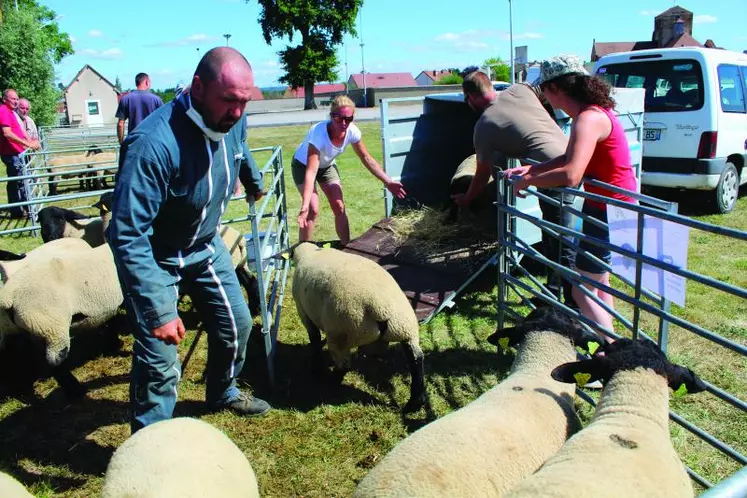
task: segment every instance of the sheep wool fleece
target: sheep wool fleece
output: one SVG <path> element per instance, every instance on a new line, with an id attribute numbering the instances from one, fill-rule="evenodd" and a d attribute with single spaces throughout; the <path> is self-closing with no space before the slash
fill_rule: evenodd
<path id="1" fill-rule="evenodd" d="M 244 119 L 238 121 L 225 136 L 216 141 L 209 139 L 187 114 L 190 104 L 189 99 L 183 95 L 153 113 L 124 141 L 120 156 L 120 166 L 112 203 L 112 220 L 107 232 L 107 239 L 113 251 L 129 317 L 135 329 L 130 396 L 133 410 L 132 431 L 160 420 L 171 418 L 176 400 L 176 387 L 180 374 L 176 346 L 166 344 L 152 336 L 151 331 L 177 318 L 177 301 L 180 288 L 190 294 L 208 333 L 209 361 L 206 399 L 209 404 L 217 407 L 233 400 L 239 393 L 234 379 L 241 370 L 251 322 L 250 312 L 244 299 L 228 251 L 216 230 L 240 173 L 249 194 L 262 189 L 262 178 L 246 145 L 246 128 Z"/>

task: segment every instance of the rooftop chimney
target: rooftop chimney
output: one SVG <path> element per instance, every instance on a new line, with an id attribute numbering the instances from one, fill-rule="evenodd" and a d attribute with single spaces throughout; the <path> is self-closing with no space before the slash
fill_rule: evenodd
<path id="1" fill-rule="evenodd" d="M 680 18 L 678 18 L 676 22 L 674 24 L 674 37 L 678 37 L 684 34 L 685 26 L 685 21 Z"/>

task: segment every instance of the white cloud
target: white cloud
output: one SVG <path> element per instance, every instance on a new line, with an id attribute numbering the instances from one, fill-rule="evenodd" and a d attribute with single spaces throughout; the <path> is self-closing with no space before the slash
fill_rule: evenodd
<path id="1" fill-rule="evenodd" d="M 641 10 L 639 13 L 644 16 L 655 16 L 659 14 L 660 12 L 655 11 L 651 10 Z"/>
<path id="2" fill-rule="evenodd" d="M 713 23 L 717 22 L 717 17 L 710 15 L 705 14 L 703 15 L 695 15 L 693 20 L 694 24 L 698 24 Z"/>
<path id="3" fill-rule="evenodd" d="M 72 44 L 73 42 L 73 44 L 77 42 L 77 39 L 73 36 L 69 36 L 69 39 Z"/>
<path id="4" fill-rule="evenodd" d="M 91 37 L 100 37 L 104 34 L 99 30 L 95 29 L 88 31 L 88 35 Z"/>
<path id="5" fill-rule="evenodd" d="M 445 33 L 441 35 L 439 35 L 434 39 L 437 41 L 454 41 L 459 39 L 460 37 L 461 36 L 453 33 Z"/>
<path id="6" fill-rule="evenodd" d="M 541 33 L 531 32 L 526 32 L 524 33 L 515 33 L 512 39 L 517 40 L 542 39 L 544 37 Z M 510 35 L 505 33 L 502 36 L 503 39 L 506 40 L 510 39 Z"/>
<path id="7" fill-rule="evenodd" d="M 263 62 L 262 65 L 266 67 L 276 68 L 280 66 L 280 65 L 276 60 L 268 59 Z"/>
<path id="8" fill-rule="evenodd" d="M 495 40 L 509 40 L 510 36 L 509 32 L 494 30 L 469 30 L 461 33 L 456 33 L 448 32 L 435 36 L 434 41 L 442 45 L 446 45 L 455 50 L 464 52 L 485 50 L 490 48 Z M 534 40 L 543 38 L 542 33 L 532 32 L 513 33 L 513 40 Z"/>
<path id="9" fill-rule="evenodd" d="M 105 50 L 87 49 L 83 49 L 77 52 L 79 54 L 86 55 L 93 58 L 98 59 L 118 59 L 122 57 L 123 53 L 121 49 L 117 48 L 111 48 Z"/>
<path id="10" fill-rule="evenodd" d="M 202 33 L 198 33 L 177 40 L 160 42 L 148 45 L 152 47 L 174 47 L 192 45 L 197 45 L 203 43 L 208 43 L 220 40 L 223 37 L 217 36 L 212 36 Z"/>

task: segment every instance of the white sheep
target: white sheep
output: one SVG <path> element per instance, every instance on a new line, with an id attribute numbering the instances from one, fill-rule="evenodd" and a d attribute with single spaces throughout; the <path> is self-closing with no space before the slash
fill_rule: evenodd
<path id="1" fill-rule="evenodd" d="M 60 239 L 49 243 L 39 246 L 24 254 L 18 259 L 0 261 L 0 287 L 10 279 L 12 275 L 24 268 L 35 262 L 47 260 L 61 253 L 65 253 L 82 248 L 91 248 L 83 239 Z M 0 336 L 4 330 L 0 327 Z"/>
<path id="2" fill-rule="evenodd" d="M 569 439 L 561 449 L 545 463 L 539 471 L 521 483 L 507 495 L 513 498 L 530 497 L 623 497 L 672 498 L 693 496 L 691 481 L 671 442 L 668 421 L 669 387 L 681 393 L 695 393 L 705 390 L 703 382 L 689 369 L 670 363 L 655 344 L 648 340 L 638 341 L 621 339 L 604 347 L 606 356 L 561 365 L 552 372 L 553 378 L 566 382 L 583 384 L 600 379 L 605 385 L 593 417 L 589 425 Z M 587 473 L 593 468 L 595 474 L 579 481 L 579 473 Z"/>
<path id="3" fill-rule="evenodd" d="M 5 498 L 33 498 L 33 495 L 27 491 L 23 485 L 10 475 L 0 472 L 0 497 Z"/>
<path id="4" fill-rule="evenodd" d="M 321 332 L 325 333 L 329 351 L 335 366 L 333 378 L 340 382 L 349 367 L 351 348 L 365 345 L 378 341 L 385 343 L 398 342 L 403 344 L 411 371 L 411 396 L 404 410 L 413 411 L 422 407 L 426 399 L 423 364 L 423 354 L 419 344 L 419 324 L 413 308 L 395 280 L 387 271 L 376 263 L 363 257 L 327 247 L 322 249 L 313 243 L 302 242 L 293 246 L 285 255 L 292 257 L 295 267 L 292 289 L 299 316 L 307 331 L 314 351 L 316 367 L 323 366 Z"/>
<path id="5" fill-rule="evenodd" d="M 518 349 L 509 377 L 469 404 L 423 427 L 396 445 L 360 483 L 353 496 L 359 498 L 382 497 L 457 497 L 500 496 L 538 469 L 573 434 L 582 427 L 574 409 L 574 390 L 572 386 L 553 380 L 549 374 L 555 367 L 576 358 L 576 347 L 595 349 L 598 344 L 596 335 L 585 330 L 575 321 L 551 308 L 541 308 L 534 311 L 517 326 L 498 331 L 489 338 L 489 342 L 498 344 L 504 349 L 516 345 Z"/>
<path id="6" fill-rule="evenodd" d="M 102 172 L 80 173 L 68 173 L 71 171 L 101 167 L 110 162 L 116 163 L 117 159 L 117 152 L 104 152 L 97 148 L 92 148 L 84 153 L 71 154 L 52 157 L 47 160 L 46 165 L 49 175 L 49 195 L 56 195 L 58 183 L 54 181 L 57 175 L 60 179 L 68 179 L 76 177 L 80 177 L 80 190 L 85 190 L 86 187 L 91 188 L 98 188 L 101 186 L 98 178 L 91 180 Z M 92 163 L 104 163 L 102 164 L 90 164 Z"/>
<path id="7" fill-rule="evenodd" d="M 205 422 L 190 418 L 174 418 L 146 426 L 127 439 L 114 453 L 107 468 L 101 498 L 156 497 L 160 498 L 219 497 L 223 498 L 242 497 L 250 498 L 259 497 L 257 481 L 250 463 L 238 447 L 222 432 Z"/>
<path id="8" fill-rule="evenodd" d="M 75 211 L 55 206 L 48 206 L 39 211 L 38 216 L 42 240 L 46 242 L 63 238 L 80 238 L 84 240 L 92 247 L 97 247 L 105 243 L 105 230 L 111 219 L 111 199 L 112 195 L 110 192 L 102 195 L 100 199 L 92 207 L 99 208 L 100 216 L 91 218 Z"/>
<path id="9" fill-rule="evenodd" d="M 53 256 L 46 258 L 36 258 L 12 276 L 0 290 L 0 317 L 0 323 L 4 323 L 10 333 L 24 331 L 45 342 L 47 362 L 53 366 L 59 365 L 68 355 L 70 344 L 70 330 L 81 330 L 97 328 L 105 324 L 116 315 L 123 298 L 111 250 L 107 244 L 94 249 L 80 239 L 60 239 L 40 247 L 46 247 L 56 243 L 76 241 L 85 246 L 66 251 L 57 251 Z"/>

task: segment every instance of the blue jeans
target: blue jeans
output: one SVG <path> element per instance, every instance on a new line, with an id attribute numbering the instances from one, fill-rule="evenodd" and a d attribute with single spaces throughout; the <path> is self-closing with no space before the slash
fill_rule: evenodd
<path id="1" fill-rule="evenodd" d="M 167 292 L 172 292 L 176 309 L 179 289 L 190 295 L 207 333 L 208 349 L 206 400 L 210 408 L 217 408 L 235 399 L 239 393 L 235 380 L 242 369 L 251 326 L 251 316 L 239 284 L 231 258 L 220 237 L 216 235 L 208 244 L 201 244 L 193 252 L 183 251 L 178 258 L 157 259 L 163 273 L 154 277 L 164 284 Z M 125 298 L 127 312 L 135 329 L 130 394 L 132 415 L 131 422 L 132 433 L 150 424 L 172 417 L 177 397 L 177 385 L 181 375 L 176 346 L 166 344 L 152 336 L 151 331 L 135 311 L 130 298 Z"/>
<path id="2" fill-rule="evenodd" d="M 20 176 L 25 173 L 25 167 L 23 159 L 20 155 L 4 155 L 0 157 L 6 167 L 7 177 L 13 177 Z M 6 182 L 6 191 L 9 204 L 28 201 L 23 181 L 14 180 Z M 19 216 L 23 215 L 24 208 L 19 207 L 16 207 L 8 209 L 12 216 Z"/>

